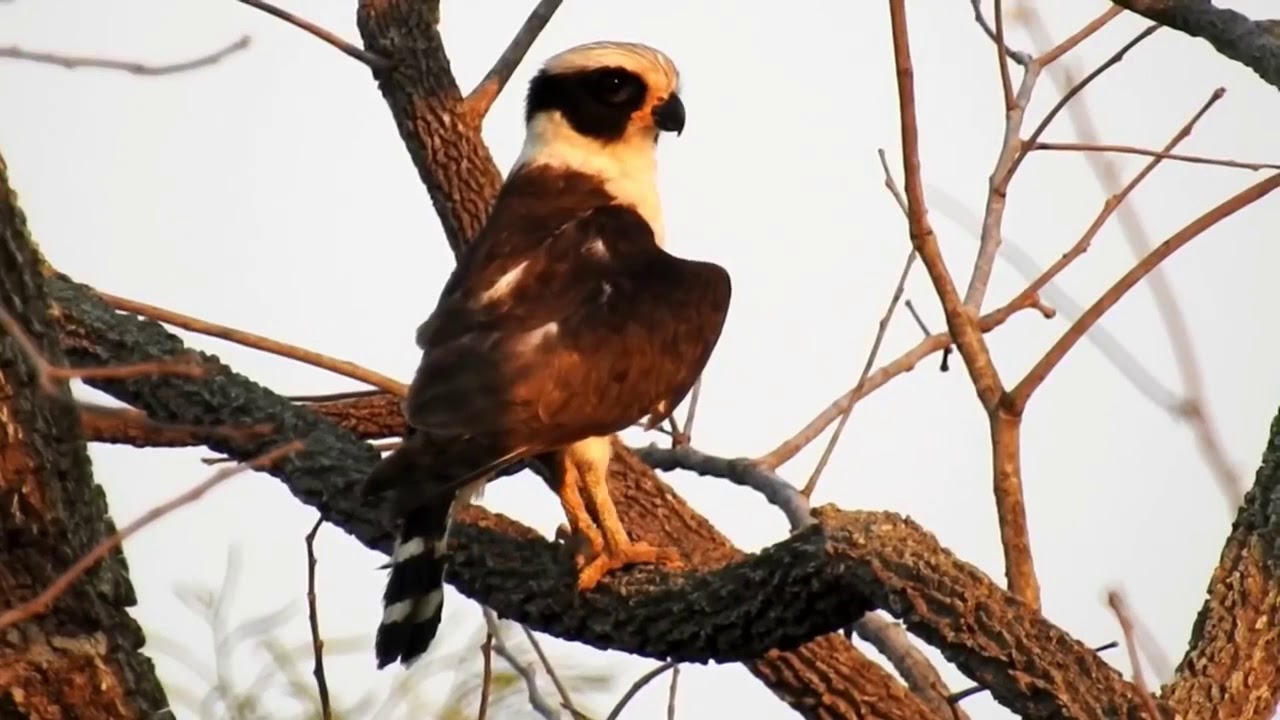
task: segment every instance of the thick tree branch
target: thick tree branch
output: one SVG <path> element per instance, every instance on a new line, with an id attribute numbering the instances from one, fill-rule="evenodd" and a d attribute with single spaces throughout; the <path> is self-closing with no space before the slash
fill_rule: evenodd
<path id="1" fill-rule="evenodd" d="M 506 517 L 473 506 L 464 513 L 450 547 L 453 585 L 503 616 L 560 637 L 573 637 L 584 644 L 686 663 L 751 658 L 771 648 L 791 648 L 811 636 L 849 625 L 874 606 L 898 616 L 913 633 L 929 641 L 970 678 L 988 688 L 1002 704 L 1025 718 L 1148 718 L 1145 699 L 1089 647 L 1071 638 L 971 566 L 957 559 L 910 519 L 886 512 L 847 512 L 828 505 L 814 511 L 819 523 L 755 555 L 704 572 L 675 574 L 656 569 L 636 570 L 582 596 L 574 588 L 574 567 L 567 551 Z"/>
<path id="2" fill-rule="evenodd" d="M 1208 0 L 1112 0 L 1115 4 L 1160 24 L 1209 42 L 1219 54 L 1251 68 L 1266 82 L 1280 90 L 1280 36 L 1274 30 L 1274 21 L 1254 21 L 1237 11 L 1218 7 Z"/>

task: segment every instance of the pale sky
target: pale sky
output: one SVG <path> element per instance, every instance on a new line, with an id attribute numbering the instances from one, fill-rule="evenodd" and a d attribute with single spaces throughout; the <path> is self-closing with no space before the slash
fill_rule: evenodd
<path id="1" fill-rule="evenodd" d="M 251 48 L 199 72 L 156 78 L 0 60 L 0 146 L 36 238 L 56 267 L 100 289 L 333 354 L 407 381 L 418 360 L 413 330 L 429 311 L 452 262 L 430 203 L 367 68 L 300 31 L 232 0 L 162 1 L 17 0 L 0 6 L 0 45 L 155 62 L 183 61 L 252 34 Z M 785 12 L 723 1 L 591 2 L 566 1 L 487 118 L 484 134 L 504 172 L 520 147 L 522 88 L 541 59 L 572 44 L 604 38 L 644 41 L 668 52 L 681 68 L 689 120 L 684 136 L 663 143 L 660 166 L 668 242 L 673 252 L 719 261 L 734 275 L 735 296 L 726 331 L 706 373 L 694 444 L 713 455 L 754 456 L 773 448 L 854 383 L 909 246 L 902 215 L 884 188 L 875 149 L 884 147 L 898 171 L 898 117 L 885 3 L 796 2 Z M 1140 396 L 1090 343 L 1082 343 L 1051 376 L 1027 409 L 1023 455 L 1031 537 L 1048 618 L 1090 645 L 1121 638 L 1102 596 L 1118 586 L 1171 662 L 1180 657 L 1232 518 L 1187 428 Z M 910 514 L 957 554 L 1003 583 L 984 418 L 964 371 L 940 374 L 933 358 L 860 404 L 814 501 Z M 214 665 L 209 629 L 174 594 L 178 587 L 218 588 L 232 547 L 243 569 L 229 612 L 235 622 L 293 603 L 294 614 L 278 633 L 290 643 L 305 643 L 303 536 L 316 516 L 267 475 L 244 475 L 126 543 L 142 625 Z M 1280 295 L 1273 282 L 1280 203 L 1273 195 L 1197 239 L 1165 264 L 1196 340 L 1210 406 L 1230 459 L 1252 480 L 1280 394 L 1266 322 Z M 1159 147 L 1219 85 L 1228 93 L 1181 148 L 1185 152 L 1265 162 L 1280 162 L 1280 93 L 1201 42 L 1163 29 L 1084 93 L 1105 142 Z M 925 180 L 936 200 L 932 215 L 946 258 L 963 283 L 972 260 L 975 227 L 947 218 L 942 191 L 979 214 L 1004 126 L 994 54 L 964 0 L 910 6 Z M 321 626 L 330 638 L 355 636 L 355 652 L 326 660 L 335 697 L 351 701 L 372 687 L 379 695 L 400 670 L 374 671 L 371 643 L 383 587 L 382 557 L 328 526 L 317 543 Z M 1046 266 L 1080 236 L 1105 198 L 1081 156 L 1033 155 L 1013 182 L 1005 224 L 1008 238 Z M 94 445 L 94 467 L 120 525 L 206 477 L 205 449 L 150 450 Z M 1259 177 L 1248 171 L 1166 163 L 1131 198 L 1156 242 Z M 529 11 L 529 3 L 446 3 L 442 28 L 456 74 L 467 89 L 485 72 Z M 795 715 L 740 667 L 686 667 L 680 679 L 679 717 L 789 718 Z M 720 480 L 676 474 L 667 480 L 741 547 L 750 551 L 785 538 L 785 520 L 759 497 Z M 216 353 L 238 371 L 287 395 L 356 389 L 353 381 L 216 340 L 183 334 L 193 346 Z M 1177 388 L 1178 376 L 1150 293 L 1139 287 L 1103 322 L 1159 379 Z M 1114 221 L 1061 280 L 1062 290 L 1087 305 L 1127 269 L 1133 259 Z M 988 338 L 1002 374 L 1016 381 L 1068 325 L 1024 313 Z M 485 504 L 549 533 L 563 516 L 542 481 L 519 475 L 489 487 Z M 652 662 L 549 640 L 559 661 L 614 670 L 619 682 L 588 705 L 602 715 Z M 1127 15 L 1067 57 L 1076 70 L 1090 70 L 1146 24 Z M 182 706 L 183 694 L 204 693 L 209 683 L 158 651 L 156 661 L 180 718 L 223 716 Z M 352 0 L 314 0 L 285 6 L 358 43 Z M 439 650 L 477 642 L 478 608 L 450 591 Z M 1064 37 L 1108 6 L 1108 2 L 1042 3 L 1055 38 Z M 919 267 L 906 289 L 933 329 L 944 325 L 927 277 Z M 623 718 L 664 717 L 667 684 L 661 679 L 635 698 Z M 888 361 L 918 342 L 920 330 L 902 313 L 890 328 L 880 360 Z M 1022 288 L 1020 276 L 1002 263 L 987 295 L 993 308 Z M 264 657 L 245 651 L 229 663 L 237 687 L 247 688 Z M 974 720 L 1010 717 L 984 694 L 963 703 Z M 820 445 L 783 468 L 782 475 L 802 485 Z M 1046 77 L 1031 107 L 1032 123 L 1058 98 Z M 451 678 L 423 673 L 427 695 L 439 696 Z M 1221 4 L 1264 17 L 1267 2 Z M 1045 139 L 1076 139 L 1064 117 Z M 296 717 L 297 706 L 276 702 L 273 717 Z M 1125 178 L 1144 161 L 1120 157 Z M 1104 656 L 1128 675 L 1123 651 Z M 970 683 L 946 666 L 952 689 Z"/>

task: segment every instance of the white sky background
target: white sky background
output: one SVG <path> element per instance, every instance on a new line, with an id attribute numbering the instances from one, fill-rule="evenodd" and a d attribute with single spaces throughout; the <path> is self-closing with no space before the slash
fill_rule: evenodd
<path id="1" fill-rule="evenodd" d="M 438 222 L 367 68 L 290 26 L 235 2 L 18 0 L 0 6 L 0 45 L 159 62 L 185 60 L 251 33 L 252 48 L 206 70 L 159 79 L 0 60 L 0 144 L 35 235 L 52 262 L 71 276 L 105 290 L 319 350 L 407 380 L 419 358 L 412 338 L 452 264 Z M 854 382 L 909 246 L 902 215 L 882 186 L 877 146 L 899 167 L 897 109 L 886 4 L 799 2 L 786 12 L 725 2 L 571 2 L 561 9 L 488 117 L 484 134 L 504 172 L 520 147 L 523 86 L 541 59 L 571 44 L 602 38 L 641 40 L 666 50 L 681 67 L 690 121 L 683 138 L 663 141 L 661 179 L 670 244 L 676 252 L 721 262 L 733 273 L 736 295 L 724 337 L 707 371 L 694 444 L 715 455 L 757 455 L 773 447 Z M 1171 660 L 1179 658 L 1232 518 L 1187 429 L 1139 395 L 1091 344 L 1081 343 L 1029 405 L 1022 451 L 1030 526 L 1047 616 L 1087 644 L 1121 637 L 1102 595 L 1118 585 Z M 911 515 L 960 556 L 1003 583 L 983 415 L 959 360 L 943 375 L 935 357 L 860 404 L 815 499 L 851 508 L 888 509 Z M 294 602 L 286 638 L 305 642 L 303 535 L 316 517 L 271 477 L 242 476 L 126 543 L 142 624 L 212 663 L 209 630 L 174 595 L 176 585 L 219 586 L 231 546 L 241 551 L 243 572 L 231 611 L 240 620 Z M 1265 323 L 1280 294 L 1273 282 L 1280 203 L 1274 195 L 1215 228 L 1165 263 L 1196 339 L 1211 409 L 1230 457 L 1250 482 L 1280 396 Z M 1106 142 L 1159 147 L 1219 85 L 1228 93 L 1180 150 L 1261 162 L 1280 160 L 1280 93 L 1199 41 L 1163 29 L 1085 93 Z M 979 213 L 1003 127 L 994 52 L 962 0 L 910 6 L 925 179 Z M 350 700 L 400 673 L 374 671 L 370 638 L 380 615 L 381 558 L 330 526 L 318 541 L 321 625 L 329 637 L 361 635 L 370 646 L 327 662 L 335 695 Z M 1006 234 L 1045 265 L 1078 238 L 1105 199 L 1080 156 L 1040 153 L 1026 163 L 1010 190 Z M 205 478 L 207 450 L 146 450 L 94 445 L 95 470 L 120 524 Z M 1165 163 L 1132 197 L 1156 242 L 1259 177 L 1246 171 Z M 532 4 L 444 2 L 443 30 L 456 74 L 468 88 L 486 71 Z M 784 519 L 756 495 L 715 479 L 668 475 L 675 487 L 743 548 L 753 550 L 785 537 Z M 680 681 L 679 716 L 793 717 L 792 713 L 740 667 L 686 667 Z M 185 336 L 259 382 L 293 395 L 355 389 L 352 381 L 215 340 Z M 1108 315 L 1104 324 L 1172 388 L 1178 378 L 1150 293 L 1140 287 Z M 1027 312 L 989 339 L 1003 377 L 1016 381 L 1068 324 Z M 1113 221 L 1060 284 L 1086 305 L 1128 268 L 1132 258 Z M 562 520 L 557 502 L 539 480 L 505 479 L 489 489 L 486 505 L 549 532 Z M 615 669 L 621 682 L 593 705 L 605 710 L 652 662 L 552 641 L 557 656 Z M 1073 68 L 1089 70 L 1146 24 L 1124 16 L 1068 57 Z M 938 203 L 932 216 L 950 266 L 967 280 L 976 229 L 949 221 Z M 286 7 L 356 40 L 352 0 L 315 0 Z M 441 647 L 472 641 L 480 617 L 474 604 L 450 593 Z M 1108 6 L 1091 2 L 1041 4 L 1059 40 Z M 918 267 L 906 290 L 935 330 L 944 326 L 927 277 Z M 892 324 L 880 359 L 886 362 L 917 342 L 920 333 L 904 312 Z M 658 718 L 666 709 L 665 679 L 637 696 L 624 717 Z M 204 692 L 206 683 L 161 654 L 156 658 L 166 685 Z M 1010 266 L 1001 264 L 987 297 L 993 308 L 1024 286 Z M 1009 717 L 988 695 L 964 703 L 973 719 Z M 1058 95 L 1045 77 L 1030 113 L 1035 123 Z M 817 456 L 816 446 L 782 471 L 801 484 Z M 245 655 L 232 674 L 243 687 L 262 661 Z M 1261 18 L 1266 2 L 1221 3 Z M 1075 139 L 1065 116 L 1045 138 Z M 1144 161 L 1120 157 L 1126 178 Z M 1127 673 L 1123 650 L 1105 656 Z M 954 689 L 970 684 L 948 667 Z"/>

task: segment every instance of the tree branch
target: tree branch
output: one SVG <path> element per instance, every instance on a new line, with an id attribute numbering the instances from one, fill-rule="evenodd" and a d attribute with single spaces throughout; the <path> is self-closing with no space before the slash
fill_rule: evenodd
<path id="1" fill-rule="evenodd" d="M 1269 84 L 1280 90 L 1280 38 L 1273 29 L 1272 21 L 1254 21 L 1237 11 L 1218 7 L 1207 0 L 1112 0 L 1115 4 L 1160 24 L 1210 43 L 1218 53 L 1250 68 Z"/>
<path id="2" fill-rule="evenodd" d="M 481 81 L 464 100 L 464 112 L 474 123 L 479 123 L 484 117 L 526 55 L 528 51 L 561 5 L 563 0 L 540 0 L 497 61 Z"/>
<path id="3" fill-rule="evenodd" d="M 221 49 L 187 61 L 161 65 L 129 61 L 26 50 L 16 46 L 0 48 L 0 58 L 14 59 L 58 66 L 67 69 L 92 68 L 115 70 L 142 76 L 160 76 L 186 72 L 214 65 L 234 54 L 248 48 L 252 42 L 250 36 L 245 35 Z"/>

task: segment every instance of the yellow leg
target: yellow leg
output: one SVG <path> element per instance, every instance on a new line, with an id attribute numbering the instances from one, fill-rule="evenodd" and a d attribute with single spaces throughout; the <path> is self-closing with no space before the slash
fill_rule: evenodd
<path id="1" fill-rule="evenodd" d="M 570 461 L 567 453 L 556 453 L 553 470 L 559 482 L 558 495 L 567 519 L 570 533 L 575 544 L 575 562 L 580 569 L 604 551 L 604 542 L 600 532 L 585 505 L 581 494 L 579 474 L 575 465 Z"/>
<path id="2" fill-rule="evenodd" d="M 656 548 L 646 543 L 630 541 L 608 492 L 607 477 L 609 461 L 611 454 L 611 441 L 607 436 L 582 441 L 570 447 L 567 452 L 570 462 L 577 470 L 588 506 L 603 536 L 603 550 L 589 562 L 580 566 L 578 586 L 581 591 L 592 589 L 606 573 L 629 565 L 644 563 L 661 563 L 674 566 L 679 564 L 678 556 L 673 550 Z"/>

